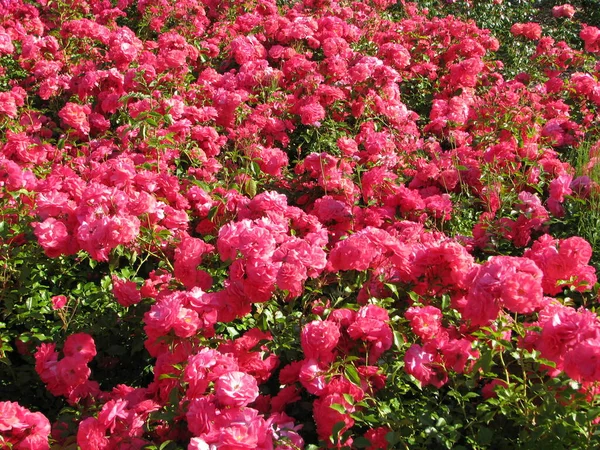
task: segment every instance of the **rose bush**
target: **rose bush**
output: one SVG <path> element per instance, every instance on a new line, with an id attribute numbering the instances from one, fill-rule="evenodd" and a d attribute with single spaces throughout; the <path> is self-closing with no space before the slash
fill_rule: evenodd
<path id="1" fill-rule="evenodd" d="M 36 1 L 0 1 L 0 249 L 2 294 L 0 316 L 0 447 L 31 450 L 53 448 L 109 449 L 524 448 L 596 448 L 599 444 L 600 323 L 597 314 L 600 230 L 599 28 L 583 17 L 598 17 L 586 1 L 538 7 L 528 0 L 467 2 L 210 0 Z"/>

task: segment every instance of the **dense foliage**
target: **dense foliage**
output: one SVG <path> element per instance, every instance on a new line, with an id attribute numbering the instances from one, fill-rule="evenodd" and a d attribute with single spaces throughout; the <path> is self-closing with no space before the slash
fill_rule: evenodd
<path id="1" fill-rule="evenodd" d="M 398 1 L 292 0 L 0 0 L 0 448 L 30 449 L 343 449 L 534 448 L 594 449 L 600 447 L 600 327 L 596 270 L 600 267 L 600 11 L 588 0 L 563 5 L 546 0 Z"/>

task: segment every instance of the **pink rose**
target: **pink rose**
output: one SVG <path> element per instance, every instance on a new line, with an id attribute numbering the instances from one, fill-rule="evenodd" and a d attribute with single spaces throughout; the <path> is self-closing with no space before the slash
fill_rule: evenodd
<path id="1" fill-rule="evenodd" d="M 258 396 L 258 386 L 255 378 L 243 372 L 231 371 L 221 376 L 215 383 L 215 392 L 217 399 L 221 405 L 242 407 L 252 403 Z"/>
<path id="2" fill-rule="evenodd" d="M 188 427 L 192 433 L 196 435 L 208 434 L 214 431 L 214 422 L 216 415 L 216 408 L 213 401 L 207 397 L 201 397 L 199 398 L 194 398 L 190 403 L 189 408 L 186 414 L 186 418 L 188 422 Z"/>
<path id="3" fill-rule="evenodd" d="M 187 338 L 195 335 L 197 331 L 201 324 L 199 317 L 197 312 L 191 309 L 182 307 L 179 310 L 176 318 L 173 324 L 173 329 L 176 335 L 183 338 Z"/>
<path id="4" fill-rule="evenodd" d="M 127 280 L 122 280 L 114 275 L 112 276 L 113 288 L 113 294 L 120 305 L 124 307 L 128 307 L 138 303 L 141 301 L 141 294 L 137 287 L 137 283 Z"/>
<path id="5" fill-rule="evenodd" d="M 81 450 L 100 450 L 108 447 L 109 441 L 106 436 L 106 428 L 102 425 L 101 425 L 97 419 L 93 417 L 89 417 L 79 424 L 77 436 L 77 444 L 80 446 Z"/>
<path id="6" fill-rule="evenodd" d="M 0 113 L 6 114 L 8 117 L 15 118 L 17 117 L 17 106 L 14 97 L 8 92 L 0 92 Z"/>
<path id="7" fill-rule="evenodd" d="M 91 113 L 91 107 L 88 105 L 81 105 L 69 102 L 59 111 L 59 117 L 61 118 L 65 125 L 70 126 L 81 134 L 88 135 L 90 131 L 90 126 L 88 117 Z"/>
<path id="8" fill-rule="evenodd" d="M 310 103 L 300 107 L 299 114 L 301 118 L 301 123 L 305 125 L 309 125 L 320 126 L 320 121 L 325 118 L 325 110 L 320 104 L 315 102 L 316 103 Z"/>
<path id="9" fill-rule="evenodd" d="M 76 244 L 69 232 L 67 226 L 63 221 L 50 217 L 40 223 L 37 223 L 34 228 L 34 233 L 43 249 L 45 254 L 50 258 L 54 258 L 64 254 L 71 254 L 75 252 Z"/>
<path id="10" fill-rule="evenodd" d="M 354 422 L 350 415 L 352 408 L 344 398 L 342 394 L 335 393 L 316 399 L 313 404 L 313 415 L 316 423 L 317 431 L 320 439 L 328 441 L 333 432 L 334 426 L 340 422 L 345 423 L 339 433 L 340 435 L 353 426 Z M 348 412 L 348 414 L 343 414 L 332 408 L 334 404 L 342 405 Z"/>
<path id="11" fill-rule="evenodd" d="M 572 5 L 568 4 L 564 4 L 562 5 L 558 5 L 553 7 L 552 9 L 552 13 L 553 17 L 558 18 L 562 17 L 571 18 L 573 17 L 576 11 L 574 7 Z"/>
<path id="12" fill-rule="evenodd" d="M 515 36 L 522 36 L 528 39 L 533 40 L 537 40 L 541 38 L 542 30 L 540 25 L 531 21 L 530 23 L 516 23 L 511 27 L 510 32 Z"/>
<path id="13" fill-rule="evenodd" d="M 325 373 L 319 366 L 318 362 L 313 359 L 309 359 L 304 361 L 304 362 L 299 373 L 299 379 L 301 383 L 306 389 L 310 393 L 314 395 L 321 395 L 324 391 L 326 386 Z"/>
<path id="14" fill-rule="evenodd" d="M 438 388 L 444 385 L 448 379 L 447 374 L 444 370 L 440 359 L 438 355 L 431 352 L 429 348 L 424 348 L 417 344 L 413 344 L 406 353 L 404 359 L 406 372 L 416 378 L 424 386 L 431 384 Z"/>
<path id="15" fill-rule="evenodd" d="M 9 34 L 7 33 L 2 29 L 0 32 L 0 53 L 6 54 L 10 54 L 14 52 L 14 46 L 12 42 L 12 40 Z"/>
<path id="16" fill-rule="evenodd" d="M 96 355 L 96 347 L 93 339 L 89 334 L 83 333 L 79 333 L 68 336 L 64 345 L 63 352 L 65 356 L 80 359 L 86 363 L 91 361 Z"/>
<path id="17" fill-rule="evenodd" d="M 405 316 L 410 322 L 413 332 L 423 340 L 430 340 L 438 336 L 442 329 L 442 313 L 438 308 L 431 306 L 427 306 L 425 307 L 411 307 L 405 312 Z"/>
<path id="18" fill-rule="evenodd" d="M 582 30 L 580 33 L 580 37 L 584 42 L 584 48 L 586 52 L 595 53 L 600 52 L 600 29 L 596 27 L 591 26 L 583 25 Z"/>
<path id="19" fill-rule="evenodd" d="M 595 382 L 600 381 L 600 339 L 596 338 L 584 341 L 575 346 L 565 354 L 564 361 L 564 370 L 566 374 L 574 380 L 580 382 Z"/>
<path id="20" fill-rule="evenodd" d="M 337 345 L 340 338 L 340 334 L 339 325 L 330 321 L 323 321 L 315 320 L 305 325 L 301 334 L 301 345 L 306 359 L 313 359 L 324 362 L 330 362 L 334 359 L 333 351 Z"/>
<path id="21" fill-rule="evenodd" d="M 53 311 L 54 310 L 59 310 L 64 308 L 68 302 L 68 300 L 66 296 L 62 295 L 57 295 L 59 296 L 54 296 L 51 298 Z"/>
<path id="22" fill-rule="evenodd" d="M 51 428 L 49 421 L 43 414 L 38 412 L 34 413 L 14 402 L 0 402 L 0 432 L 2 439 L 1 443 L 8 444 L 7 448 L 39 450 L 49 450 L 48 438 Z"/>
<path id="23" fill-rule="evenodd" d="M 369 362 L 373 363 L 387 350 L 391 347 L 393 339 L 393 334 L 389 322 L 389 316 L 387 312 L 384 308 L 372 304 L 361 307 L 356 316 L 356 320 L 348 328 L 348 334 L 352 339 L 365 341 L 369 343 Z"/>

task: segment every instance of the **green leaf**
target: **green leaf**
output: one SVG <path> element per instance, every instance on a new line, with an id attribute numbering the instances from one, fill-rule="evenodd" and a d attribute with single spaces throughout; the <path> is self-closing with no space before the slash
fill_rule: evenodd
<path id="1" fill-rule="evenodd" d="M 251 180 L 248 180 L 245 187 L 246 187 L 246 192 L 251 198 L 255 196 L 256 196 L 257 190 L 257 185 L 255 180 L 253 179 L 249 179 Z"/>
<path id="2" fill-rule="evenodd" d="M 392 446 L 394 446 L 395 445 L 401 441 L 401 437 L 397 432 L 391 431 L 387 433 L 385 437 L 387 442 Z"/>
<path id="3" fill-rule="evenodd" d="M 359 436 L 353 440 L 353 447 L 358 448 L 366 448 L 370 446 L 371 445 L 371 441 L 365 437 L 363 436 Z"/>
<path id="4" fill-rule="evenodd" d="M 348 403 L 351 405 L 355 404 L 355 400 L 353 396 L 349 394 L 345 393 L 344 392 L 343 396 L 347 403 Z"/>
<path id="5" fill-rule="evenodd" d="M 398 290 L 396 285 L 392 283 L 385 283 L 385 286 L 394 294 L 397 299 L 398 297 Z"/>
<path id="6" fill-rule="evenodd" d="M 330 439 L 335 445 L 339 440 L 339 438 L 341 430 L 345 427 L 345 422 L 341 421 L 337 422 L 333 427 L 332 432 Z M 331 407 L 336 406 L 342 406 L 340 405 L 331 405 Z"/>
<path id="7" fill-rule="evenodd" d="M 164 442 L 160 445 L 159 450 L 164 450 L 174 441 L 172 441 L 169 440 Z"/>
<path id="8" fill-rule="evenodd" d="M 493 435 L 494 434 L 492 430 L 491 429 L 486 427 L 483 427 L 478 430 L 477 437 L 478 443 L 481 445 L 490 445 L 492 441 Z"/>
<path id="9" fill-rule="evenodd" d="M 404 336 L 398 331 L 394 329 L 393 333 L 394 345 L 395 346 L 397 350 L 402 350 L 404 346 L 405 342 Z"/>
<path id="10" fill-rule="evenodd" d="M 219 207 L 217 206 L 213 206 L 209 211 L 208 216 L 208 218 L 211 222 L 217 214 Z"/>
<path id="11" fill-rule="evenodd" d="M 361 379 L 356 369 L 353 365 L 347 365 L 345 368 L 344 373 L 347 379 L 357 386 L 361 386 Z M 353 403 L 353 400 L 349 403 Z"/>
<path id="12" fill-rule="evenodd" d="M 415 302 L 420 302 L 420 297 L 416 292 L 412 291 L 408 292 L 409 297 Z"/>
<path id="13" fill-rule="evenodd" d="M 348 412 L 346 407 L 340 404 L 336 404 L 338 403 L 330 405 L 330 408 L 342 414 L 346 414 Z"/>

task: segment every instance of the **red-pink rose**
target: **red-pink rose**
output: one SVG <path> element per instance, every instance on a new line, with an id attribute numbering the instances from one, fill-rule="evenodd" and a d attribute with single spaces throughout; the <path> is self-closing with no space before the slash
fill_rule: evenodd
<path id="1" fill-rule="evenodd" d="M 438 336 L 442 329 L 442 313 L 438 308 L 431 306 L 427 306 L 425 307 L 411 307 L 405 312 L 405 316 L 410 322 L 413 332 L 423 340 L 430 340 Z"/>
<path id="2" fill-rule="evenodd" d="M 564 361 L 564 370 L 566 374 L 574 380 L 580 382 L 595 382 L 600 381 L 600 339 L 596 338 L 594 339 L 589 339 L 576 345 L 569 351 L 565 354 Z"/>
<path id="3" fill-rule="evenodd" d="M 326 362 L 333 360 L 333 351 L 337 345 L 340 338 L 340 334 L 339 325 L 330 321 L 323 321 L 315 320 L 305 325 L 301 334 L 301 345 L 306 358 Z"/>
<path id="4" fill-rule="evenodd" d="M 91 361 L 96 355 L 96 347 L 93 339 L 88 333 L 79 333 L 68 336 L 64 344 L 63 353 L 68 357 L 72 357 L 83 360 L 86 363 Z"/>
<path id="5" fill-rule="evenodd" d="M 584 48 L 586 52 L 595 53 L 600 52 L 600 29 L 596 27 L 591 26 L 583 25 L 582 30 L 580 33 L 580 37 L 584 42 Z"/>
<path id="6" fill-rule="evenodd" d="M 72 254 L 76 248 L 76 242 L 70 234 L 66 225 L 63 221 L 50 217 L 40 223 L 37 223 L 34 228 L 34 233 L 43 249 L 45 254 L 50 258 L 54 258 L 64 254 Z"/>
<path id="7" fill-rule="evenodd" d="M 540 25 L 531 21 L 530 23 L 516 23 L 511 27 L 510 32 L 515 36 L 522 36 L 528 39 L 533 40 L 537 40 L 541 38 L 542 30 Z"/>
<path id="8" fill-rule="evenodd" d="M 137 289 L 137 285 L 135 282 L 121 279 L 114 275 L 112 276 L 113 288 L 113 294 L 118 302 L 121 306 L 128 307 L 138 303 L 141 301 L 141 292 Z"/>
<path id="9" fill-rule="evenodd" d="M 254 401 L 257 397 L 259 392 L 257 383 L 255 378 L 243 372 L 235 371 L 231 371 L 221 376 L 215 383 L 215 394 L 220 404 L 228 406 L 234 406 L 241 407 L 246 406 Z"/>
<path id="10" fill-rule="evenodd" d="M 186 418 L 188 422 L 188 427 L 191 432 L 196 435 L 208 434 L 212 432 L 214 428 L 214 420 L 216 416 L 216 409 L 213 398 L 203 397 L 195 398 L 190 402 L 189 408 L 186 414 Z"/>
<path id="11" fill-rule="evenodd" d="M 59 296 L 54 296 L 51 298 L 52 304 L 52 308 L 55 310 L 59 310 L 64 308 L 68 302 L 68 300 L 66 296 L 62 295 L 57 295 Z"/>
<path id="12" fill-rule="evenodd" d="M 404 360 L 406 372 L 414 377 L 421 382 L 423 386 L 431 384 L 438 388 L 442 386 L 447 382 L 448 378 L 447 374 L 443 368 L 442 363 L 438 355 L 433 353 L 431 349 L 422 347 L 418 344 L 414 344 L 406 351 Z"/>
<path id="13" fill-rule="evenodd" d="M 562 5 L 558 5 L 553 7 L 552 9 L 552 13 L 553 17 L 558 18 L 562 17 L 571 18 L 573 17 L 576 11 L 574 7 L 572 5 L 568 4 L 564 4 Z"/>
<path id="14" fill-rule="evenodd" d="M 327 441 L 331 437 L 335 425 L 340 422 L 345 423 L 339 433 L 340 435 L 353 426 L 354 422 L 350 415 L 353 409 L 344 398 L 342 394 L 334 393 L 315 400 L 313 404 L 313 414 L 316 424 L 319 438 Z M 348 414 L 343 414 L 332 408 L 334 404 L 342 405 L 348 412 Z"/>
<path id="15" fill-rule="evenodd" d="M 42 413 L 36 412 L 34 413 L 14 402 L 0 402 L 0 431 L 1 439 L 0 443 L 8 444 L 8 447 L 3 446 L 2 448 L 13 448 L 17 450 L 45 450 L 49 449 L 48 438 L 51 429 L 49 421 Z"/>
<path id="16" fill-rule="evenodd" d="M 15 118 L 17 117 L 17 106 L 14 97 L 8 92 L 0 92 L 0 113 L 6 114 L 8 117 Z"/>
<path id="17" fill-rule="evenodd" d="M 14 51 L 14 46 L 12 42 L 12 40 L 9 34 L 7 33 L 2 29 L 0 32 L 0 53 L 9 54 L 13 53 Z"/>
<path id="18" fill-rule="evenodd" d="M 93 417 L 89 417 L 81 422 L 79 425 L 77 435 L 77 443 L 82 450 L 100 450 L 108 447 L 109 443 L 108 439 L 106 437 L 106 428 L 99 423 L 97 419 Z"/>
<path id="19" fill-rule="evenodd" d="M 69 102 L 59 111 L 58 115 L 66 125 L 71 127 L 83 135 L 87 135 L 90 131 L 89 116 L 91 112 L 91 109 L 89 105 L 81 105 Z"/>
<path id="20" fill-rule="evenodd" d="M 305 125 L 311 125 L 320 126 L 320 121 L 325 118 L 325 110 L 320 104 L 315 102 L 316 103 L 310 103 L 300 107 L 299 113 L 301 118 L 301 123 Z"/>

